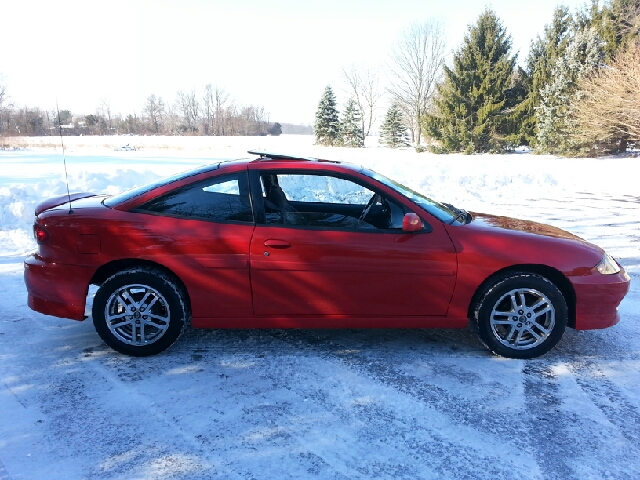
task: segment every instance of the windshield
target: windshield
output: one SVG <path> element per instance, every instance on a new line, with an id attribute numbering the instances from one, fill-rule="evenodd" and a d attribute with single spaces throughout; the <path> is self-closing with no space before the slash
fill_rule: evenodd
<path id="1" fill-rule="evenodd" d="M 435 201 L 416 191 L 378 173 L 367 169 L 362 169 L 360 173 L 369 176 L 407 198 L 440 220 L 447 223 L 451 223 L 458 214 L 458 211 L 454 207 Z"/>
<path id="2" fill-rule="evenodd" d="M 165 177 L 150 183 L 127 190 L 119 194 L 106 198 L 102 203 L 108 207 L 112 207 L 143 194 L 160 186 L 178 181 L 188 177 L 219 168 L 220 164 L 202 166 L 197 168 L 179 173 L 169 177 Z"/>

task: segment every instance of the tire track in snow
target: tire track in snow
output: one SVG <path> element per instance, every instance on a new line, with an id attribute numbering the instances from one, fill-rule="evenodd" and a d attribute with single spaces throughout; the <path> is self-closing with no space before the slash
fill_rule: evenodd
<path id="1" fill-rule="evenodd" d="M 487 440 L 486 435 L 477 435 L 473 430 L 457 425 L 454 429 L 449 420 L 433 409 L 424 407 L 418 399 L 406 397 L 387 385 L 376 385 L 377 381 L 366 377 L 348 367 L 336 369 L 334 359 L 295 355 L 289 357 L 289 361 L 281 361 L 278 368 L 269 375 L 276 384 L 310 400 L 339 419 L 330 423 L 341 423 L 358 437 L 355 442 L 345 443 L 345 450 L 351 453 L 342 457 L 342 461 L 360 475 L 349 475 L 350 478 L 367 478 L 376 477 L 406 479 L 429 478 L 478 478 L 477 463 L 483 464 L 483 478 L 509 478 L 512 466 L 532 466 L 514 450 L 510 452 L 513 456 L 507 463 L 509 467 L 501 467 L 500 456 L 478 447 L 472 439 Z M 341 379 L 331 388 L 325 388 L 327 372 L 332 372 Z M 368 451 L 371 447 L 378 451 L 372 462 L 358 465 L 357 459 L 371 457 Z M 336 392 L 341 388 L 348 388 L 346 403 Z M 324 368 L 318 365 L 318 361 L 329 364 Z"/>
<path id="2" fill-rule="evenodd" d="M 332 359 L 368 376 L 378 382 L 391 387 L 399 392 L 417 399 L 448 417 L 456 424 L 470 427 L 482 433 L 503 439 L 536 461 L 544 478 L 583 479 L 571 458 L 591 454 L 597 457 L 602 444 L 588 440 L 589 432 L 600 438 L 593 429 L 599 426 L 570 411 L 565 403 L 567 399 L 559 394 L 556 375 L 552 373 L 552 368 L 557 359 L 546 359 L 524 362 L 521 379 L 524 387 L 525 408 L 509 410 L 505 413 L 486 409 L 457 395 L 453 395 L 435 383 L 413 376 L 408 376 L 394 367 L 396 355 L 372 351 L 365 346 L 360 352 L 352 352 L 343 356 L 336 354 L 336 344 L 331 342 L 324 348 L 318 350 L 318 341 L 311 340 L 306 346 L 312 348 L 324 358 Z M 605 465 L 598 471 L 603 479 L 611 469 L 623 474 L 622 478 L 637 478 L 640 470 L 637 465 L 630 464 L 629 455 L 631 451 L 640 456 L 637 445 L 627 441 L 624 452 L 612 452 L 611 462 L 618 463 L 619 467 L 609 468 Z M 628 467 L 633 473 L 627 477 L 623 470 Z M 306 337 L 305 332 L 299 332 L 296 337 Z M 402 352 L 405 359 L 407 352 Z"/>
<path id="3" fill-rule="evenodd" d="M 538 460 L 538 465 L 544 473 L 544 478 L 565 479 L 579 478 L 565 460 L 569 456 L 575 455 L 580 447 L 567 429 L 567 419 L 563 416 L 562 407 L 563 400 L 560 395 L 556 377 L 552 372 L 547 362 L 529 361 L 524 364 L 522 371 L 523 375 L 524 393 L 526 408 L 522 415 L 524 421 L 529 427 L 527 439 L 527 447 L 535 450 L 534 454 Z"/>
<path id="4" fill-rule="evenodd" d="M 446 472 L 454 478 L 478 478 L 477 465 L 479 461 L 483 466 L 482 478 L 512 478 L 514 468 L 525 468 L 528 472 L 527 478 L 543 478 L 528 454 L 522 450 L 521 439 L 528 433 L 525 425 L 513 425 L 505 421 L 496 421 L 496 416 L 506 421 L 507 417 L 477 405 L 461 397 L 453 395 L 439 385 L 404 373 L 393 367 L 396 355 L 378 351 L 372 352 L 366 345 L 359 353 L 329 341 L 320 348 L 317 342 L 310 340 L 311 347 L 322 358 L 331 362 L 337 362 L 378 383 L 389 387 L 403 397 L 408 397 L 429 408 L 431 412 L 446 419 L 442 424 L 448 430 L 442 438 L 430 438 L 433 434 L 425 426 L 410 425 L 410 429 L 417 437 L 413 445 L 415 449 L 430 452 L 430 459 L 442 464 L 437 476 L 445 476 Z M 493 443 L 502 450 L 494 454 L 479 443 L 474 451 L 469 445 L 467 451 L 447 438 L 451 429 L 463 429 L 470 435 Z M 384 418 L 383 411 L 367 417 L 371 419 Z M 295 338 L 306 337 L 309 333 L 300 331 Z M 453 475 L 450 469 L 456 464 L 459 468 Z M 394 416 L 392 408 L 386 415 L 393 420 Z M 426 438 L 420 441 L 418 433 L 424 433 Z M 403 351 L 401 356 L 407 359 L 407 352 Z M 458 377 L 464 376 L 467 372 L 459 372 Z M 384 425 L 377 425 L 375 430 L 380 430 Z M 450 458 L 455 450 L 456 459 Z M 349 353 L 340 354 L 345 348 Z M 408 355 L 415 358 L 415 351 Z M 440 448 L 445 444 L 450 448 Z"/>
<path id="5" fill-rule="evenodd" d="M 198 354 L 208 361 L 227 355 L 243 358 L 256 354 L 269 357 L 271 361 L 262 367 L 261 376 L 269 379 L 278 388 L 287 390 L 294 396 L 310 400 L 335 420 L 322 420 L 329 425 L 341 425 L 358 438 L 350 443 L 338 436 L 334 450 L 329 452 L 313 449 L 311 453 L 320 457 L 339 472 L 344 472 L 343 468 L 357 469 L 348 474 L 349 478 L 367 478 L 374 476 L 401 478 L 478 478 L 477 465 L 482 463 L 487 478 L 511 478 L 513 469 L 524 469 L 529 472 L 529 478 L 543 478 L 536 471 L 535 463 L 506 442 L 500 442 L 495 435 L 479 432 L 473 428 L 453 422 L 438 411 L 420 401 L 353 369 L 351 365 L 344 365 L 341 354 L 335 355 L 336 344 L 318 337 L 311 331 L 274 331 L 255 332 L 214 332 L 217 342 L 213 347 L 204 341 L 198 343 Z M 372 458 L 371 448 L 379 452 L 367 466 L 358 465 L 357 458 Z M 347 402 L 337 394 L 345 384 L 352 390 Z M 482 445 L 489 442 L 500 446 L 500 453 L 486 450 Z M 357 452 L 356 458 L 342 457 L 338 452 Z M 469 351 L 459 350 L 456 357 L 469 358 Z M 510 453 L 510 460 L 501 459 L 505 450 Z M 396 332 L 390 334 L 411 335 L 416 332 Z M 431 331 L 420 331 L 421 336 L 430 336 Z M 461 334 L 464 338 L 468 332 L 455 332 L 454 336 Z M 371 399 L 371 391 L 376 391 L 376 397 Z M 472 351 L 470 361 L 478 355 Z M 238 346 L 242 351 L 241 355 L 235 351 Z M 205 334 L 199 336 L 201 340 L 207 339 Z M 245 340 L 238 345 L 237 338 Z M 336 375 L 340 382 L 332 381 Z M 473 345 L 481 348 L 474 339 Z M 382 360 L 386 365 L 393 362 Z"/>
<path id="6" fill-rule="evenodd" d="M 616 426 L 621 434 L 633 445 L 640 445 L 640 405 L 637 398 L 634 403 L 624 391 L 620 390 L 613 382 L 608 379 L 601 366 L 591 361 L 575 362 L 571 366 L 571 370 L 579 386 L 612 425 Z"/>
<path id="7" fill-rule="evenodd" d="M 91 369 L 110 384 L 113 395 L 124 399 L 135 409 L 131 414 L 136 414 L 147 423 L 151 417 L 155 419 L 155 429 L 161 429 L 171 438 L 164 438 L 160 446 L 145 445 L 145 436 L 135 431 L 127 436 L 126 448 L 121 455 L 124 460 L 119 468 L 114 468 L 111 472 L 99 469 L 89 471 L 87 476 L 99 478 L 119 477 L 128 468 L 144 462 L 152 463 L 159 458 L 167 459 L 167 474 L 161 478 L 183 478 L 188 479 L 217 477 L 242 479 L 247 477 L 229 466 L 228 462 L 202 442 L 201 437 L 173 415 L 177 412 L 162 412 L 162 406 L 156 406 L 155 402 L 137 388 L 136 383 L 151 375 L 157 376 L 157 372 L 145 360 L 153 360 L 149 358 L 136 363 L 130 362 L 131 358 L 125 357 L 124 363 L 135 364 L 133 369 L 120 368 L 122 357 L 118 356 L 110 366 L 105 360 L 99 356 L 88 363 Z M 88 359 L 92 357 L 93 349 L 86 349 Z M 189 451 L 190 455 L 176 454 L 181 451 Z M 178 470 L 176 475 L 168 474 L 171 470 Z M 99 348 L 111 353 L 107 346 Z M 126 452 L 134 452 L 132 456 Z M 142 369 L 136 368 L 142 365 Z M 121 437 L 115 434 L 115 438 Z"/>
<path id="8" fill-rule="evenodd" d="M 49 349 L 31 360 L 28 370 L 21 374 L 25 383 L 32 374 L 41 379 L 37 394 L 31 394 L 31 403 L 36 404 L 44 419 L 42 448 L 37 457 L 55 459 L 61 472 L 71 473 L 67 463 L 79 463 L 82 477 L 74 470 L 73 478 L 164 478 L 205 479 L 220 475 L 226 478 L 246 478 L 225 467 L 224 462 L 206 448 L 182 425 L 169 415 L 165 415 L 149 398 L 139 392 L 133 384 L 128 384 L 111 371 L 107 363 L 117 357 L 112 354 L 101 356 L 106 350 L 106 346 L 93 357 L 93 348 L 86 349 L 84 355 L 77 355 L 70 351 L 65 355 L 57 356 Z M 82 462 L 73 460 L 82 457 Z"/>

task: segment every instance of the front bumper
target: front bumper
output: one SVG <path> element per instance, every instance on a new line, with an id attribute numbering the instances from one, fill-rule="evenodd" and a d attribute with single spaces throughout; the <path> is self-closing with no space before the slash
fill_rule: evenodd
<path id="1" fill-rule="evenodd" d="M 28 294 L 28 306 L 35 311 L 48 315 L 76 320 L 84 320 L 85 305 L 89 282 L 93 273 L 92 269 L 88 267 L 60 264 L 47 261 L 35 254 L 26 259 L 24 263 L 24 279 Z"/>
<path id="2" fill-rule="evenodd" d="M 576 296 L 576 322 L 575 329 L 580 330 L 601 329 L 609 327 L 618 323 L 620 319 L 617 308 L 630 288 L 630 278 L 623 268 L 619 273 L 612 275 L 603 275 L 595 271 L 583 276 L 569 278 L 574 288 Z"/>

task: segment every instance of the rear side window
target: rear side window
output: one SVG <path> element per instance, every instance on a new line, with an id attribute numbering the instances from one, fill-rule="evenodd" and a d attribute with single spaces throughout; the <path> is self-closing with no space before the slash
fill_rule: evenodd
<path id="1" fill-rule="evenodd" d="M 227 175 L 199 182 L 168 193 L 140 206 L 135 210 L 162 215 L 205 220 L 215 222 L 240 222 L 253 223 L 253 216 L 250 202 L 248 185 L 246 173 Z"/>

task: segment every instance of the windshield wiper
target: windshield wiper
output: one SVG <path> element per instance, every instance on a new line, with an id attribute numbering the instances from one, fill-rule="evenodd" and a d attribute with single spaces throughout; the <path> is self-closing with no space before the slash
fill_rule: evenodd
<path id="1" fill-rule="evenodd" d="M 449 222 L 449 226 L 459 220 L 464 220 L 463 223 L 469 223 L 471 220 L 471 216 L 466 210 L 457 208 L 451 204 L 447 203 L 441 203 L 445 206 L 454 212 L 454 218 Z"/>
<path id="2" fill-rule="evenodd" d="M 462 209 L 456 209 L 456 214 L 449 224 L 450 225 L 457 221 L 458 220 L 462 220 L 464 219 L 463 223 L 468 223 L 470 214 L 466 211 Z"/>

